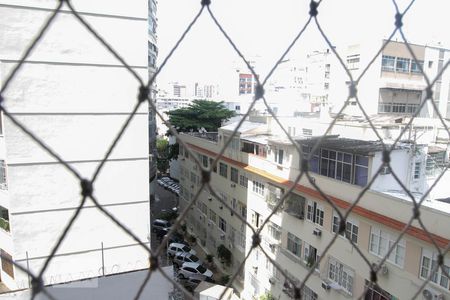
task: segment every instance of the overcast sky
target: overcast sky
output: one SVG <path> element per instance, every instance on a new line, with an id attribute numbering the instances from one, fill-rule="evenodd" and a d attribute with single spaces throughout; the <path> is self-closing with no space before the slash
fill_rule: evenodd
<path id="1" fill-rule="evenodd" d="M 258 56 L 261 63 L 258 65 L 260 74 L 264 76 L 284 51 L 308 19 L 309 1 L 295 0 L 212 0 L 211 9 L 226 31 L 244 55 L 250 58 Z M 233 67 L 232 62 L 240 60 L 214 24 L 206 9 L 200 18 L 160 75 L 158 80 L 160 84 L 166 81 L 220 81 L 221 76 Z M 339 46 L 354 41 L 386 38 L 393 31 L 395 10 L 392 0 L 323 0 L 320 5 L 318 19 L 321 26 L 329 38 L 339 51 Z M 450 0 L 417 0 L 404 18 L 404 32 L 410 42 L 423 44 L 441 42 L 448 48 L 450 44 L 450 23 L 448 13 L 450 6 Z M 158 64 L 160 64 L 200 8 L 200 0 L 159 0 L 157 13 L 158 21 L 157 31 L 159 52 Z M 327 47 L 315 24 L 311 23 L 307 30 L 289 54 L 290 58 L 303 57 L 304 53 L 316 49 L 323 49 Z M 408 5 L 409 1 L 397 1 L 401 11 Z"/>

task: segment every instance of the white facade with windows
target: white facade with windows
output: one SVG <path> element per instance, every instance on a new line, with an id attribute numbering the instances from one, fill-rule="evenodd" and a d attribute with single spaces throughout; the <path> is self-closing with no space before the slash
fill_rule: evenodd
<path id="1" fill-rule="evenodd" d="M 450 49 L 428 45 L 409 44 L 417 61 L 412 56 L 403 42 L 390 41 L 383 49 L 381 54 L 375 59 L 358 85 L 358 97 L 364 109 L 368 115 L 387 114 L 412 116 L 418 110 L 420 105 L 426 98 L 426 83 L 422 71 L 427 75 L 430 81 L 434 80 L 450 57 Z M 352 45 L 347 48 L 347 66 L 355 79 L 357 78 L 373 58 L 373 49 L 380 48 L 386 41 L 382 40 L 368 43 Z M 450 76 L 449 72 L 444 72 L 433 87 L 433 99 L 441 115 L 445 118 L 450 118 L 450 109 L 449 92 Z M 436 114 L 429 101 L 420 112 L 418 116 L 436 118 Z M 344 111 L 351 115 L 362 115 L 355 102 L 350 100 L 350 107 Z M 335 99 L 348 93 L 343 85 L 340 90 L 331 97 Z M 333 111 L 337 112 L 342 107 L 343 103 L 333 106 Z M 346 80 L 342 77 L 341 82 Z"/>

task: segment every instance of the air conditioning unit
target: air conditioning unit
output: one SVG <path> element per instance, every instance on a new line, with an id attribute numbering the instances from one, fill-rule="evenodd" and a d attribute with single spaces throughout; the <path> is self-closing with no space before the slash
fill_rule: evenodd
<path id="1" fill-rule="evenodd" d="M 322 281 L 321 285 L 323 289 L 328 290 L 330 290 L 331 286 L 327 283 L 328 282 Z"/>
<path id="2" fill-rule="evenodd" d="M 320 229 L 317 228 L 313 230 L 313 235 L 315 235 L 320 237 L 322 232 Z"/>
<path id="3" fill-rule="evenodd" d="M 423 289 L 422 294 L 424 298 L 424 299 L 429 300 L 445 300 L 445 298 L 444 294 L 437 292 L 433 290 L 426 288 L 428 289 Z"/>
<path id="4" fill-rule="evenodd" d="M 389 167 L 390 166 L 383 166 L 380 172 L 380 175 L 386 175 L 391 173 L 391 171 Z"/>

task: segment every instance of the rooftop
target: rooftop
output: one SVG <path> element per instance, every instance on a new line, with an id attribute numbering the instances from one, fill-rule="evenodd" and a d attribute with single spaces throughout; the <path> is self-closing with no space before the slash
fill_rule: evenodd
<path id="1" fill-rule="evenodd" d="M 379 152 L 383 150 L 382 142 L 376 141 L 367 141 L 354 139 L 344 138 L 340 138 L 337 136 L 326 136 L 320 143 L 320 147 L 327 148 L 335 150 L 354 154 L 363 155 L 368 155 L 375 152 Z M 297 139 L 297 142 L 303 146 L 307 146 L 314 147 L 321 137 L 313 137 L 306 139 Z"/>

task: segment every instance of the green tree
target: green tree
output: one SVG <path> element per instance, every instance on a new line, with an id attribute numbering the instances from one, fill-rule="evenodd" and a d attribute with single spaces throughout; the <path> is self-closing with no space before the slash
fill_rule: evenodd
<path id="1" fill-rule="evenodd" d="M 275 300 L 275 297 L 270 293 L 272 292 L 266 292 L 265 294 L 260 296 L 260 300 Z"/>
<path id="2" fill-rule="evenodd" d="M 219 102 L 204 100 L 194 100 L 189 106 L 167 112 L 171 124 L 180 132 L 197 131 L 201 128 L 203 128 L 210 132 L 216 132 L 223 122 L 229 119 L 235 115 L 234 111 L 227 109 L 223 104 L 223 102 Z M 168 132 L 169 136 L 172 132 Z"/>
<path id="3" fill-rule="evenodd" d="M 160 138 L 158 138 L 156 142 L 157 154 L 157 159 L 156 157 L 157 163 L 157 168 L 159 172 L 164 173 L 166 172 L 169 167 L 169 163 L 170 159 L 168 158 L 169 154 L 169 144 L 168 140 Z"/>

